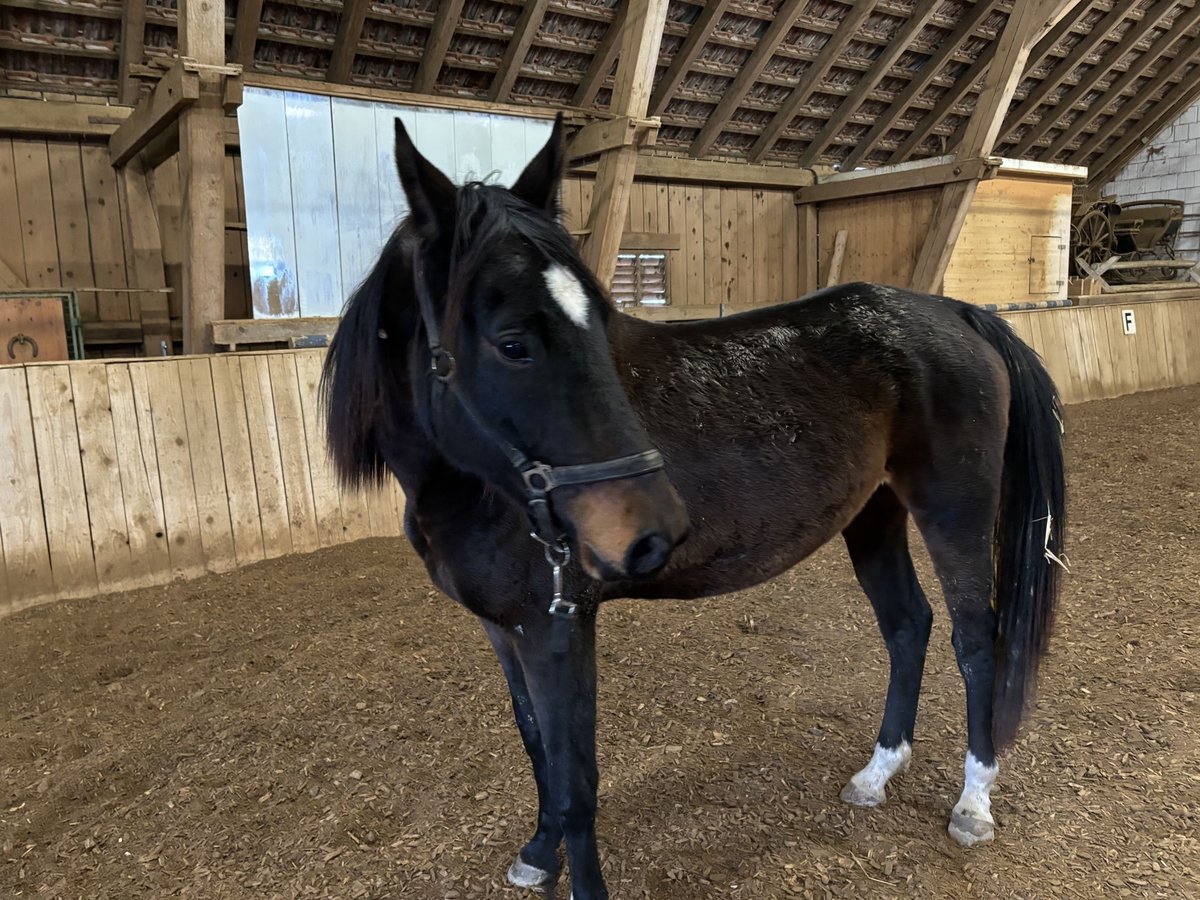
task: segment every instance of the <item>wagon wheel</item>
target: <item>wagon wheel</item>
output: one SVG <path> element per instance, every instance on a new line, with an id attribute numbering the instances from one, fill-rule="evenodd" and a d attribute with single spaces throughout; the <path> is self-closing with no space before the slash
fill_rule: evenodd
<path id="1" fill-rule="evenodd" d="M 1102 263 L 1115 253 L 1115 237 L 1111 222 L 1105 212 L 1100 209 L 1092 209 L 1081 218 L 1073 230 L 1075 245 L 1072 258 L 1082 256 L 1089 265 L 1095 266 Z"/>

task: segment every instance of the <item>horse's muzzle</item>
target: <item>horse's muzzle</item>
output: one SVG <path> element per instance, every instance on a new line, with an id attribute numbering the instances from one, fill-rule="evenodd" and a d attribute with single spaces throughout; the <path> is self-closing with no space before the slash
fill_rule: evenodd
<path id="1" fill-rule="evenodd" d="M 581 565 L 592 578 L 602 581 L 652 578 L 667 565 L 674 550 L 687 537 L 689 522 L 685 506 L 665 474 L 660 471 L 591 485 L 558 489 L 554 503 L 556 512 L 566 524 L 578 549 Z"/>

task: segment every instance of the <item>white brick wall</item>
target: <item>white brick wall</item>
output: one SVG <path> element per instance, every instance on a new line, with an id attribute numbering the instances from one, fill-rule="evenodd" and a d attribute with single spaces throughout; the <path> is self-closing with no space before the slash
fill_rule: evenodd
<path id="1" fill-rule="evenodd" d="M 1186 218 L 1177 244 L 1181 255 L 1200 254 L 1200 218 L 1193 218 L 1200 210 L 1200 100 L 1185 111 L 1170 125 L 1152 139 L 1112 182 L 1106 186 L 1105 193 L 1115 195 L 1119 201 L 1126 201 L 1157 198 L 1169 198 L 1184 200 Z"/>

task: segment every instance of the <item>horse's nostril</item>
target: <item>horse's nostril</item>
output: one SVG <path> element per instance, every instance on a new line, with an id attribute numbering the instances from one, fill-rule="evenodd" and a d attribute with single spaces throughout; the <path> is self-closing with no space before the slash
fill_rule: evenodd
<path id="1" fill-rule="evenodd" d="M 668 560 L 673 548 L 672 542 L 663 534 L 655 532 L 643 536 L 633 543 L 627 552 L 626 571 L 633 577 L 648 577 L 655 574 L 663 568 Z"/>

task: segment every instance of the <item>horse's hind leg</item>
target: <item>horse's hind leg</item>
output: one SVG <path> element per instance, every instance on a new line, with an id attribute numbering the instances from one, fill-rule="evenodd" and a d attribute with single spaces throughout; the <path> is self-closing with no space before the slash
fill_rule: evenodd
<path id="1" fill-rule="evenodd" d="M 873 755 L 867 766 L 853 776 L 841 793 L 842 801 L 859 806 L 876 806 L 886 801 L 886 784 L 891 777 L 908 767 L 923 669 L 932 620 L 932 612 L 914 571 L 907 543 L 907 511 L 888 486 L 880 487 L 857 517 L 844 531 L 844 538 L 858 578 L 875 611 L 890 658 L 890 676 L 884 715 Z"/>
<path id="2" fill-rule="evenodd" d="M 538 819 L 536 833 L 520 852 L 507 873 L 508 881 L 517 887 L 536 888 L 552 884 L 557 879 L 558 863 L 557 851 L 562 839 L 562 831 L 558 816 L 552 810 L 543 742 L 521 665 L 508 632 L 496 625 L 484 621 L 484 627 L 494 647 L 509 686 L 514 715 L 526 751 L 531 761 L 538 794 Z"/>
<path id="3" fill-rule="evenodd" d="M 952 641 L 966 689 L 968 737 L 964 789 L 953 810 L 948 830 L 957 843 L 967 847 L 993 839 L 994 821 L 990 811 L 990 792 L 999 773 L 993 740 L 993 693 L 995 673 L 996 617 L 992 607 L 994 568 L 992 543 L 998 504 L 998 479 L 989 479 L 982 473 L 970 481 L 955 480 L 943 489 L 923 492 L 919 506 L 910 506 L 941 583 L 953 626 Z"/>

